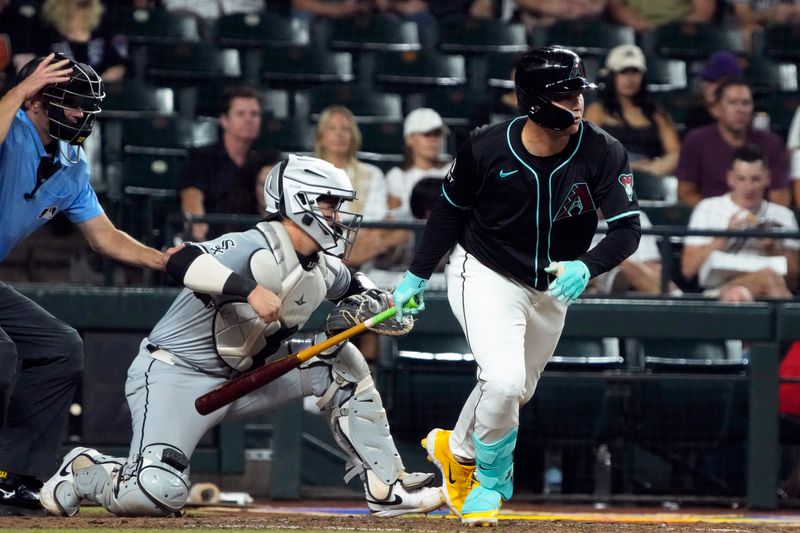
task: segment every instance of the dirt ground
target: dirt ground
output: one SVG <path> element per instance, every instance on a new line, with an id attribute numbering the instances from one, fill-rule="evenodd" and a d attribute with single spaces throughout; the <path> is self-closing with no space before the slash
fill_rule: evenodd
<path id="1" fill-rule="evenodd" d="M 228 508 L 204 508 L 190 509 L 181 518 L 128 518 L 114 517 L 94 508 L 85 509 L 79 515 L 70 518 L 48 517 L 0 517 L 0 528 L 42 529 L 46 528 L 119 529 L 141 528 L 164 529 L 184 529 L 235 528 L 262 529 L 372 530 L 444 533 L 476 531 L 443 514 L 390 518 L 379 518 L 361 514 L 312 514 L 310 502 L 304 502 L 295 514 L 284 506 L 277 509 L 262 505 L 248 509 Z M 800 532 L 800 514 L 796 512 L 764 513 L 736 512 L 724 509 L 714 509 L 667 512 L 662 509 L 610 509 L 604 512 L 597 512 L 588 507 L 555 508 L 551 506 L 521 506 L 506 510 L 513 514 L 507 519 L 502 519 L 497 530 L 525 533 L 581 533 L 596 532 L 653 533 L 657 532 L 736 533 Z M 560 513 L 570 519 L 556 520 L 542 518 Z M 317 502 L 319 511 L 323 511 L 326 504 Z M 361 510 L 355 503 L 352 507 L 355 513 Z M 690 523 L 674 523 L 673 520 L 686 520 Z M 526 514 L 526 519 L 518 519 L 521 513 Z M 702 518 L 709 522 L 696 522 Z"/>

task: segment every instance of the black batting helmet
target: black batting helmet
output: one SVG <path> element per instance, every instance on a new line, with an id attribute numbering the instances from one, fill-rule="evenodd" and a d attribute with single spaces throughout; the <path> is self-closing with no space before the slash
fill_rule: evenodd
<path id="1" fill-rule="evenodd" d="M 526 113 L 531 120 L 542 127 L 559 131 L 567 128 L 573 124 L 574 118 L 571 112 L 552 103 L 553 98 L 560 93 L 574 92 L 597 87 L 585 79 L 585 69 L 581 59 L 575 52 L 555 45 L 529 51 L 519 60 L 515 69 L 515 82 L 518 105 L 521 111 Z"/>
<path id="2" fill-rule="evenodd" d="M 72 145 L 80 146 L 91 133 L 96 115 L 101 111 L 100 104 L 105 97 L 104 85 L 100 77 L 91 66 L 70 60 L 66 67 L 72 67 L 68 82 L 47 85 L 40 92 L 49 122 L 49 132 L 52 137 L 65 141 Z M 46 57 L 38 57 L 29 62 L 20 70 L 18 78 L 20 82 L 29 76 Z M 84 114 L 83 118 L 74 123 L 69 120 L 64 113 L 65 109 L 81 110 Z M 60 54 L 56 54 L 52 62 L 57 62 L 68 58 Z"/>

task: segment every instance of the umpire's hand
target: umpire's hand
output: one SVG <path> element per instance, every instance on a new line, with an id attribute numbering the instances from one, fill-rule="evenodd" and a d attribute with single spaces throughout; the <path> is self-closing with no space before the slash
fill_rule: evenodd
<path id="1" fill-rule="evenodd" d="M 276 294 L 260 285 L 257 285 L 246 298 L 248 302 L 259 317 L 267 324 L 278 320 L 280 316 L 280 312 L 282 301 Z"/>

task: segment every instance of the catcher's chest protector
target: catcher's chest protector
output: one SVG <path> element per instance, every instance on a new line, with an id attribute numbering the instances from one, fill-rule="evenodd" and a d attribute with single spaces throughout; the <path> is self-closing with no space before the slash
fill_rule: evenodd
<path id="1" fill-rule="evenodd" d="M 253 365 L 252 357 L 260 352 L 267 344 L 266 338 L 278 332 L 302 327 L 327 294 L 325 279 L 326 265 L 322 257 L 317 265 L 308 272 L 301 266 L 288 235 L 280 223 L 265 223 L 257 225 L 267 241 L 268 246 L 255 252 L 250 259 L 250 273 L 256 282 L 278 295 L 282 301 L 280 319 L 267 325 L 258 317 L 247 302 L 218 300 L 218 308 L 214 320 L 215 347 L 218 354 L 227 365 L 238 371 L 245 371 Z"/>

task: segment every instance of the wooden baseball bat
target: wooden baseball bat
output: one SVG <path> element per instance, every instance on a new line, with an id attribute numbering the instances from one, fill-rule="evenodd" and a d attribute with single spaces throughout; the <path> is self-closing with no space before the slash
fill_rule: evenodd
<path id="1" fill-rule="evenodd" d="M 198 413 L 205 416 L 227 405 L 253 391 L 269 383 L 322 352 L 365 331 L 370 327 L 383 321 L 395 314 L 395 308 L 392 307 L 367 320 L 337 334 L 320 343 L 271 362 L 255 370 L 245 373 L 196 399 L 195 406 Z M 406 306 L 416 307 L 415 303 Z"/>

